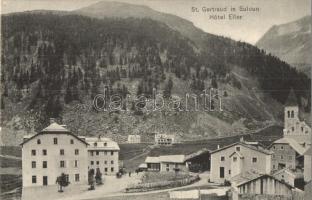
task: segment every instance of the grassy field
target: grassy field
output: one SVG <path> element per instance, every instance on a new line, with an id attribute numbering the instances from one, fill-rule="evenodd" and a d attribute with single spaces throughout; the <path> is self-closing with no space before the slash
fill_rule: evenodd
<path id="1" fill-rule="evenodd" d="M 119 153 L 120 160 L 127 160 L 132 158 L 140 154 L 144 153 L 144 150 L 150 145 L 148 144 L 140 143 L 142 144 L 119 144 L 120 150 L 120 155 Z"/>

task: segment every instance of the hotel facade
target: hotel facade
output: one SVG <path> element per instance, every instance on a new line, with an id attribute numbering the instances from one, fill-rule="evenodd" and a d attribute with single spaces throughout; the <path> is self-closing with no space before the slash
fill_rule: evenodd
<path id="1" fill-rule="evenodd" d="M 88 170 L 99 168 L 103 175 L 114 175 L 119 169 L 119 147 L 117 143 L 107 138 L 91 138 L 79 137 L 71 132 L 62 125 L 57 124 L 52 120 L 51 124 L 40 132 L 34 135 L 29 135 L 25 136 L 22 145 L 22 169 L 23 187 L 42 186 L 55 185 L 56 183 L 57 177 L 64 173 L 71 184 L 87 184 L 88 180 Z M 96 142 L 98 146 L 95 146 Z"/>

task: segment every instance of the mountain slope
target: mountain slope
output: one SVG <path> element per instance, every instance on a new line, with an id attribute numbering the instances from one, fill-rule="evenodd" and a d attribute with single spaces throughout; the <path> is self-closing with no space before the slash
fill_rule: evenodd
<path id="1" fill-rule="evenodd" d="M 205 38 L 207 34 L 202 31 L 194 26 L 191 22 L 177 16 L 169 14 L 162 13 L 154 10 L 146 6 L 117 2 L 102 1 L 104 2 L 99 2 L 83 8 L 71 12 L 72 13 L 101 19 L 109 17 L 110 18 L 130 18 L 128 17 L 137 18 L 147 18 L 164 23 L 174 30 L 176 30 L 186 37 L 193 40 L 198 46 L 201 46 L 203 38 Z"/>
<path id="2" fill-rule="evenodd" d="M 256 46 L 263 49 L 272 54 L 304 71 L 311 72 L 306 68 L 311 68 L 312 64 L 312 56 L 311 58 L 312 46 L 311 24 L 312 16 L 307 16 L 295 21 L 285 24 L 274 26 L 267 31 L 263 36 L 257 43 Z"/>
<path id="3" fill-rule="evenodd" d="M 174 133 L 187 140 L 235 135 L 265 127 L 280 122 L 283 111 L 282 106 L 290 88 L 294 88 L 302 108 L 309 109 L 310 95 L 310 80 L 304 75 L 299 73 L 288 65 L 250 45 L 225 38 L 204 33 L 201 46 L 196 45 L 196 41 L 188 37 L 164 23 L 149 19 L 127 18 L 120 19 L 112 18 L 98 19 L 76 15 L 71 12 L 61 14 L 41 11 L 13 14 L 2 17 L 2 60 L 1 77 L 2 143 L 19 142 L 24 134 L 38 131 L 47 124 L 49 117 L 57 117 L 60 122 L 65 124 L 76 133 L 82 135 L 104 135 L 120 142 L 125 141 L 129 133 L 140 133 L 145 141 L 152 140 L 154 132 Z M 217 96 L 222 99 L 222 111 L 197 111 L 191 112 L 165 108 L 160 112 L 140 111 L 132 106 L 138 100 L 130 98 L 123 101 L 126 112 L 108 112 L 95 110 L 92 106 L 93 97 L 107 89 L 108 97 L 119 95 L 123 97 L 141 95 L 152 97 L 152 88 L 156 88 L 160 95 L 164 96 L 165 102 L 170 102 L 169 96 L 177 95 L 185 101 L 185 94 L 200 94 L 204 88 L 220 88 Z M 218 107 L 216 98 L 211 107 Z M 179 108 L 186 108 L 183 103 Z"/>

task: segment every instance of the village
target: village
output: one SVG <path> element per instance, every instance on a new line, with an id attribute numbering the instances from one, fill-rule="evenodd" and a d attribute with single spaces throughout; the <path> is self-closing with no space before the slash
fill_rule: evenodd
<path id="1" fill-rule="evenodd" d="M 191 150 L 173 134 L 155 134 L 154 143 L 148 146 L 138 155 L 132 157 L 129 149 L 130 161 L 126 162 L 120 159 L 120 151 L 123 145 L 102 136 L 94 137 L 78 136 L 68 130 L 65 125 L 58 124 L 54 119 L 50 119 L 50 125 L 37 134 L 25 136 L 22 145 L 22 174 L 23 184 L 22 199 L 104 199 L 110 197 L 126 197 L 130 195 L 139 195 L 142 199 L 151 198 L 147 195 L 154 195 L 155 199 L 159 198 L 176 199 L 206 199 L 213 199 L 212 195 L 216 199 L 254 199 L 264 197 L 268 199 L 304 199 L 305 195 L 311 195 L 311 168 L 312 162 L 311 155 L 311 129 L 300 116 L 299 109 L 295 95 L 291 90 L 284 109 L 284 125 L 282 137 L 273 141 L 253 140 L 247 137 L 242 136 L 236 141 L 226 144 L 222 143 L 206 144 L 199 145 Z M 128 134 L 128 145 L 142 144 L 142 136 L 138 134 Z"/>

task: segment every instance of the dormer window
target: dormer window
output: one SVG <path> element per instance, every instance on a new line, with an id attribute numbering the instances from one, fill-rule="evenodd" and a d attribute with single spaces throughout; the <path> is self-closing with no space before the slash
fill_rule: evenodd
<path id="1" fill-rule="evenodd" d="M 39 139 L 37 139 L 37 144 L 41 144 L 41 140 Z"/>

